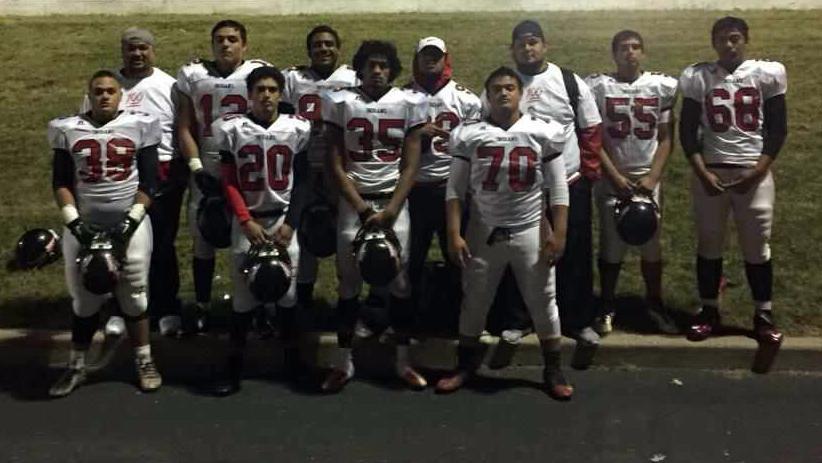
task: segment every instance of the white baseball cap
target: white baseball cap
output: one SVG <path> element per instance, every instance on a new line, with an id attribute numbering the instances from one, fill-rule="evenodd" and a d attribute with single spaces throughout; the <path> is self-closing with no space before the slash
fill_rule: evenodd
<path id="1" fill-rule="evenodd" d="M 416 46 L 416 53 L 419 53 L 423 48 L 427 47 L 432 46 L 438 49 L 443 53 L 447 53 L 446 45 L 444 41 L 437 37 L 432 36 L 421 39 Z"/>

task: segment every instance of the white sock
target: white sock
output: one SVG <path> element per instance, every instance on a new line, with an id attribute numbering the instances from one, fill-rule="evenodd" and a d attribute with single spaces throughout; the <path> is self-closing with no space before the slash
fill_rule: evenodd
<path id="1" fill-rule="evenodd" d="M 346 372 L 349 377 L 353 377 L 354 373 L 354 367 L 351 352 L 351 348 L 339 348 L 339 355 L 337 363 L 335 367 L 341 370 Z"/>
<path id="2" fill-rule="evenodd" d="M 72 349 L 70 352 L 69 364 L 69 368 L 80 369 L 85 368 L 85 360 L 87 351 L 83 350 L 78 350 Z"/>
<path id="3" fill-rule="evenodd" d="M 762 311 L 766 311 L 770 312 L 772 309 L 772 301 L 755 301 L 755 310 L 758 312 Z"/>
<path id="4" fill-rule="evenodd" d="M 143 363 L 152 360 L 151 353 L 151 348 L 149 344 L 145 345 L 139 346 L 135 348 L 135 358 L 139 361 Z"/>

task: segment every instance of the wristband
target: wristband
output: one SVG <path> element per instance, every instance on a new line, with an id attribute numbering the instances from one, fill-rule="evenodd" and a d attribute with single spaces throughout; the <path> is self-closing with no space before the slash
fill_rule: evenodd
<path id="1" fill-rule="evenodd" d="M 71 204 L 67 204 L 61 208 L 61 213 L 63 220 L 64 224 L 68 224 L 79 218 L 79 213 L 75 205 Z"/>
<path id="2" fill-rule="evenodd" d="M 188 166 L 191 172 L 196 172 L 202 169 L 203 169 L 203 165 L 199 157 L 193 157 L 188 160 Z"/>
<path id="3" fill-rule="evenodd" d="M 137 223 L 141 222 L 146 214 L 146 209 L 144 204 L 140 203 L 135 203 L 130 208 L 127 215 Z"/>

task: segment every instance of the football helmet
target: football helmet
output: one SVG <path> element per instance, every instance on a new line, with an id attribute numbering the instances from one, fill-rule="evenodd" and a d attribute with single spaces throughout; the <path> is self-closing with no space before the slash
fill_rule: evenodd
<path id="1" fill-rule="evenodd" d="M 384 286 L 388 284 L 399 274 L 401 267 L 401 246 L 395 232 L 391 229 L 373 225 L 361 227 L 357 233 L 353 242 L 353 251 L 356 263 L 363 280 L 373 286 Z"/>
<path id="2" fill-rule="evenodd" d="M 260 246 L 252 246 L 246 254 L 245 260 L 241 271 L 246 277 L 248 288 L 257 300 L 263 303 L 269 303 L 276 302 L 286 294 L 294 276 L 290 258 L 286 249 L 279 245 L 272 243 L 266 243 Z"/>
<path id="3" fill-rule="evenodd" d="M 60 237 L 54 230 L 50 229 L 37 228 L 26 231 L 18 240 L 15 252 L 15 260 L 18 268 L 23 269 L 41 268 L 59 259 L 60 255 Z"/>
<path id="4" fill-rule="evenodd" d="M 303 210 L 298 235 L 299 244 L 315 256 L 322 258 L 332 256 L 336 251 L 336 218 L 332 209 L 325 201 L 312 203 Z"/>
<path id="5" fill-rule="evenodd" d="M 224 197 L 220 196 L 207 196 L 202 198 L 198 206 L 196 219 L 198 229 L 203 238 L 210 244 L 217 248 L 226 248 L 230 246 L 231 242 L 231 230 L 232 220 Z"/>
<path id="6" fill-rule="evenodd" d="M 639 246 L 648 242 L 655 234 L 659 225 L 660 215 L 658 206 L 652 198 L 642 195 L 634 195 L 629 198 L 617 200 L 614 210 L 614 214 L 617 230 L 622 240 L 628 244 L 635 246 Z"/>
<path id="7" fill-rule="evenodd" d="M 80 273 L 82 282 L 85 289 L 94 294 L 101 295 L 110 293 L 114 290 L 119 279 L 119 274 L 121 263 L 116 256 L 115 246 L 108 233 L 102 232 L 96 234 L 88 248 L 82 248 L 78 255 L 76 260 Z"/>

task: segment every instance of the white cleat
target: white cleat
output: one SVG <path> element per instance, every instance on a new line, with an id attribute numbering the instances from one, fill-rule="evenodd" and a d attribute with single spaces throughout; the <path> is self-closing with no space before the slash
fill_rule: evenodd
<path id="1" fill-rule="evenodd" d="M 594 330 L 601 336 L 605 336 L 609 334 L 613 331 L 613 325 L 614 313 L 606 313 L 596 318 L 593 325 Z"/>
<path id="2" fill-rule="evenodd" d="M 182 323 L 181 317 L 177 315 L 167 315 L 160 318 L 158 324 L 159 331 L 161 335 L 169 337 L 175 337 L 179 335 L 181 331 Z"/>

